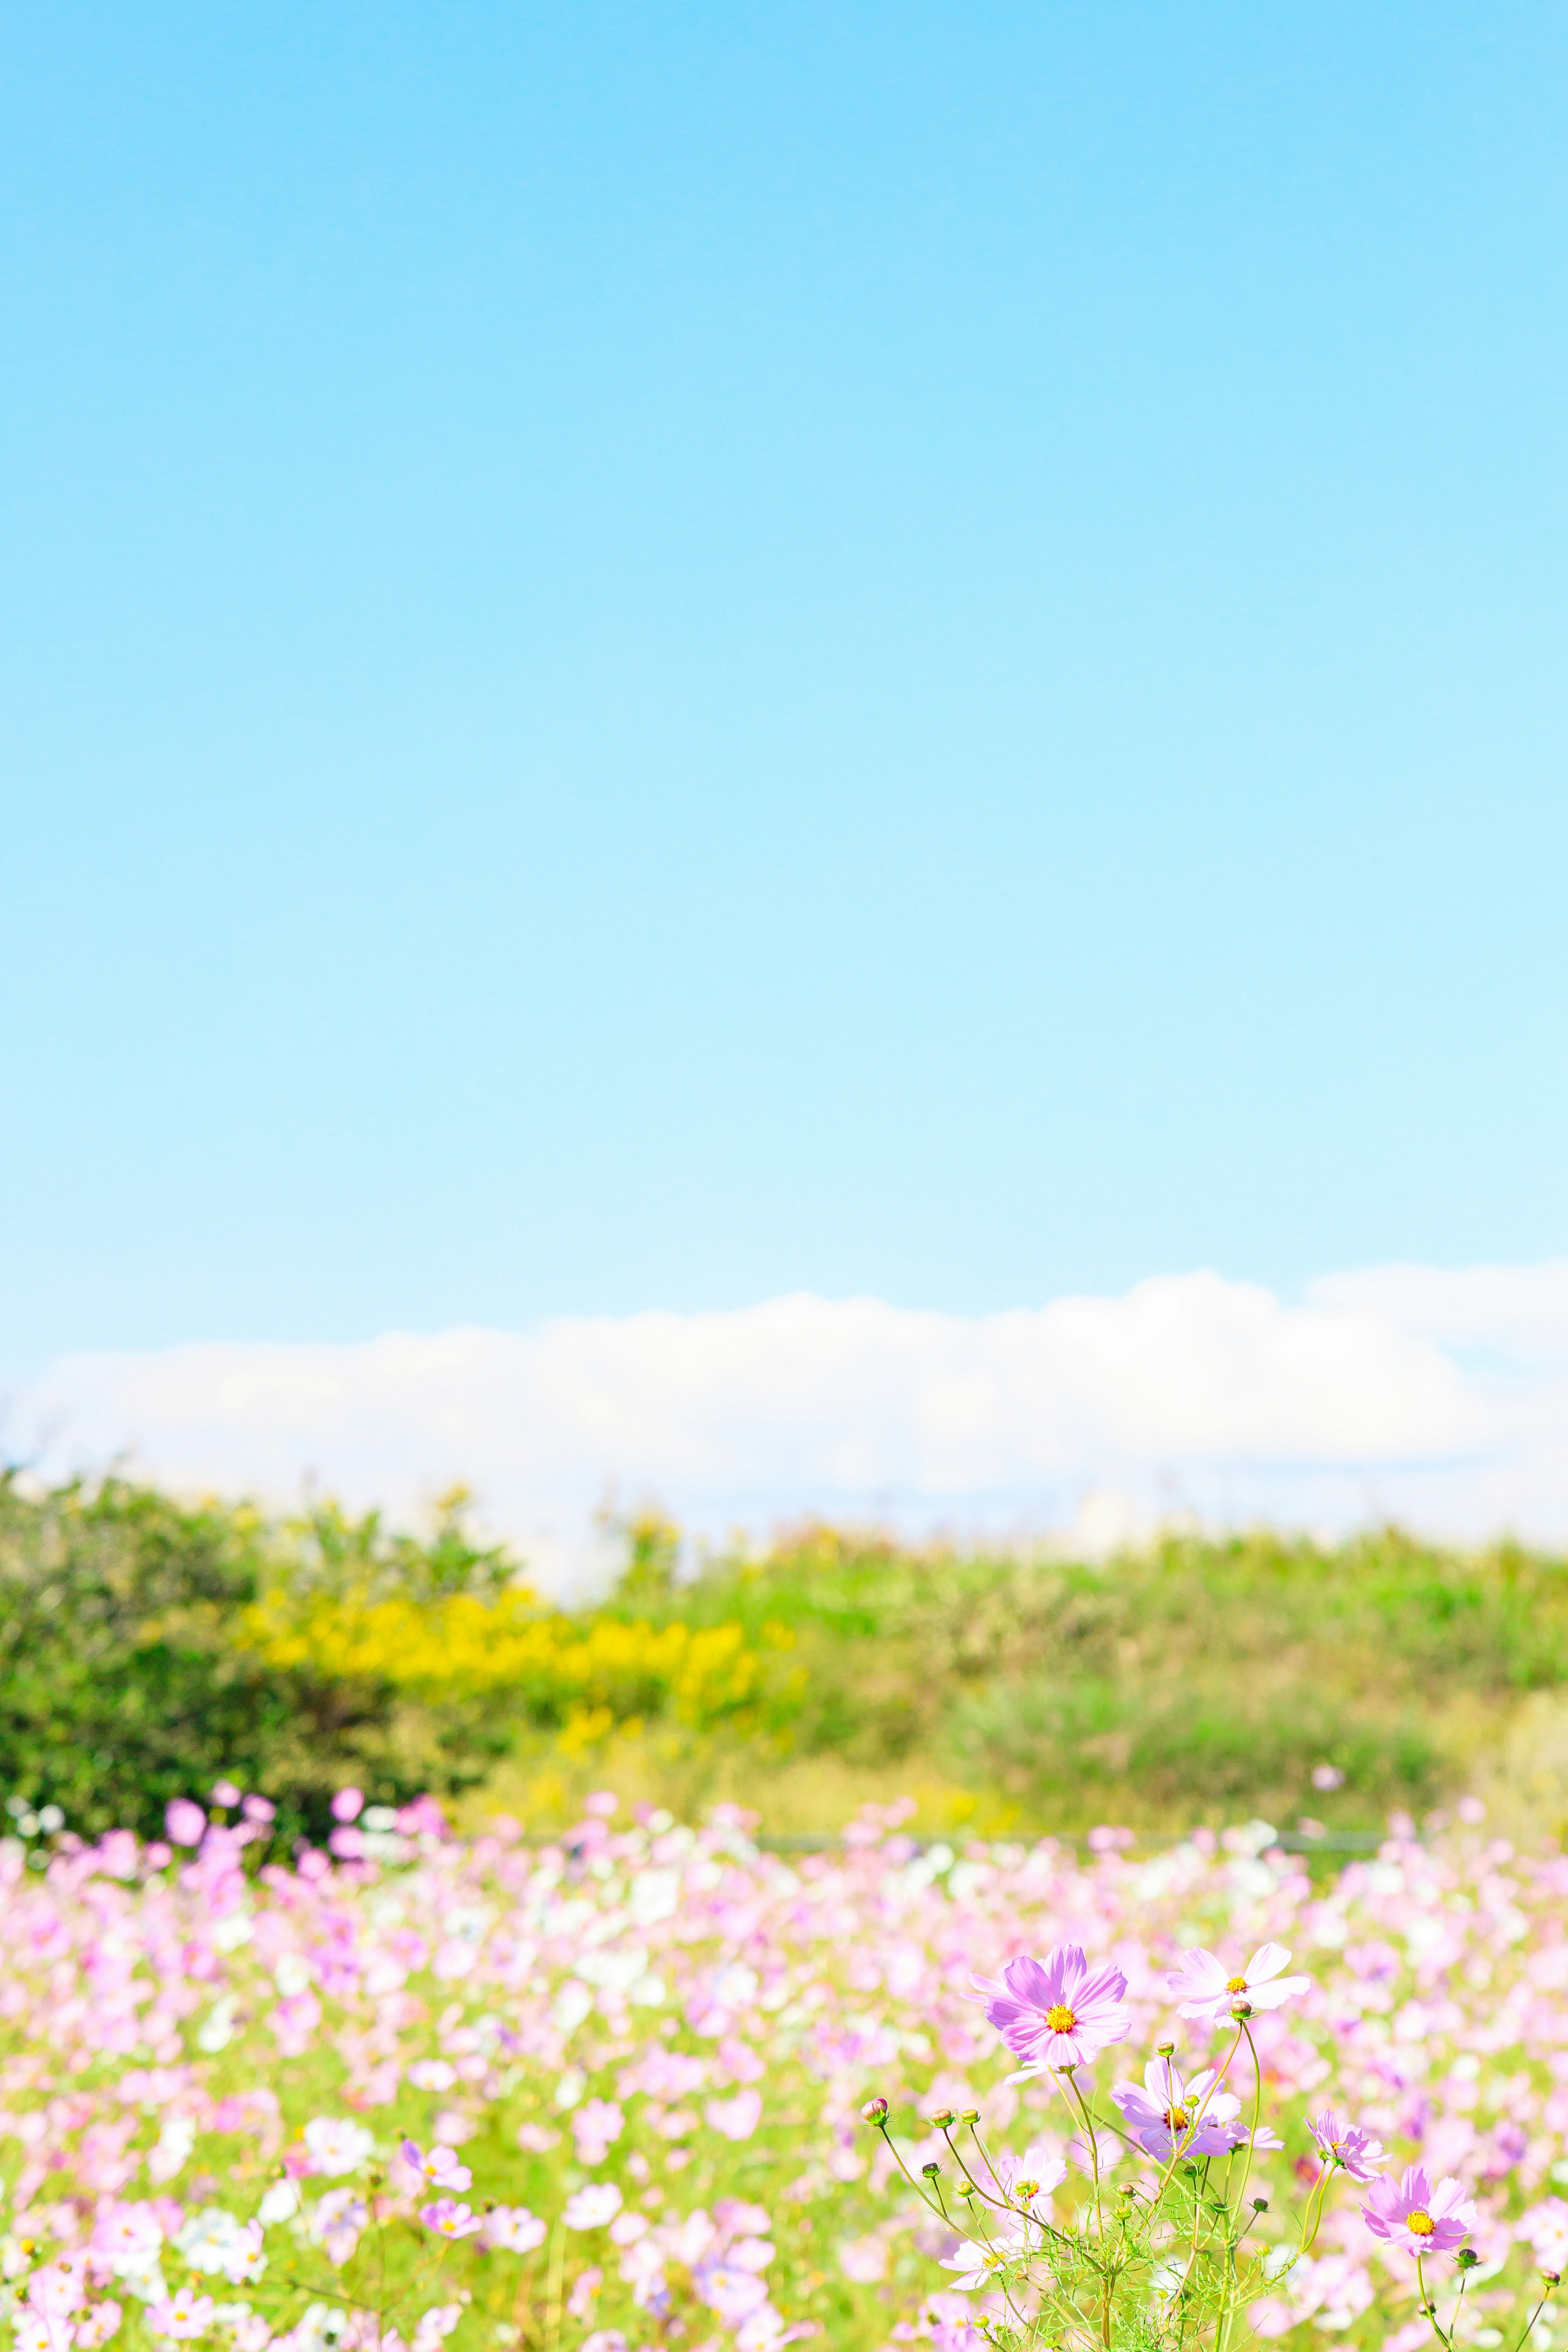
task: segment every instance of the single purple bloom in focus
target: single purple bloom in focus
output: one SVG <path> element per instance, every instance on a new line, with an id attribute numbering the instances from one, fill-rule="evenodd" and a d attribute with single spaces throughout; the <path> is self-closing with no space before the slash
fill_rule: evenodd
<path id="1" fill-rule="evenodd" d="M 1179 2015 L 1213 2022 L 1240 2008 L 1252 2011 L 1273 2009 L 1309 1989 L 1310 1980 L 1305 1976 L 1284 1978 L 1279 1974 L 1291 1958 L 1289 1949 L 1270 1942 L 1258 1949 L 1240 1973 L 1228 1973 L 1213 1953 L 1196 1948 L 1183 1954 L 1179 1968 L 1167 1977 L 1168 1990 L 1180 2002 Z"/>
<path id="2" fill-rule="evenodd" d="M 1361 2211 L 1369 2229 L 1375 2235 L 1416 2255 L 1453 2252 L 1462 2244 L 1474 2221 L 1474 2209 L 1458 2179 L 1447 2176 L 1434 2186 L 1423 2167 L 1407 2168 L 1400 2182 L 1384 2174 L 1374 2183 Z"/>
<path id="3" fill-rule="evenodd" d="M 1374 2179 L 1388 2153 L 1384 2147 L 1359 2126 L 1349 2124 L 1342 2125 L 1331 2109 L 1310 2123 L 1308 2128 L 1324 2163 L 1343 2168 L 1352 2179 L 1364 2183 Z"/>
<path id="4" fill-rule="evenodd" d="M 1058 1945 L 1041 1960 L 1022 1957 L 1008 1963 L 1000 1980 L 973 1978 L 976 1990 L 986 1997 L 985 2014 L 1008 2048 L 1032 2069 L 1065 2070 L 1089 2063 L 1103 2047 L 1126 2039 L 1131 2021 L 1123 2005 L 1128 1982 L 1121 1971 L 1110 1964 L 1091 1972 L 1081 1947 Z"/>
<path id="5" fill-rule="evenodd" d="M 1247 2137 L 1245 2128 L 1237 2123 L 1240 2103 L 1231 2093 L 1213 2092 L 1214 2070 L 1204 2070 L 1184 2084 L 1172 2060 L 1152 2060 L 1145 2069 L 1143 2088 L 1129 2083 L 1117 2083 L 1110 2095 L 1134 2137 L 1146 2151 L 1164 2162 L 1176 2154 L 1208 2157 L 1225 2154 Z"/>

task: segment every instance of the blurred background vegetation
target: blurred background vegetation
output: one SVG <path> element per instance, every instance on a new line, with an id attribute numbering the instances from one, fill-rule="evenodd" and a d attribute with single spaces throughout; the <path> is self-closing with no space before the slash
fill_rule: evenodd
<path id="1" fill-rule="evenodd" d="M 764 1834 L 831 1832 L 869 1798 L 914 1797 L 917 1831 L 988 1834 L 1123 1824 L 1150 1836 L 1261 1816 L 1285 1830 L 1379 1831 L 1396 1809 L 1420 1818 L 1474 1790 L 1517 1835 L 1560 1838 L 1568 1829 L 1568 1563 L 1510 1546 L 1458 1555 L 1387 1530 L 1331 1549 L 1264 1534 L 1218 1540 L 1180 1536 L 1100 1566 L 933 1548 L 813 1527 L 760 1555 L 719 1551 L 683 1570 L 679 1531 L 650 1516 L 623 1525 L 624 1572 L 602 1604 L 569 1613 L 536 1597 L 519 1561 L 469 1535 L 461 1493 L 447 1497 L 420 1539 L 327 1505 L 293 1518 L 216 1502 L 190 1505 L 120 1479 L 46 1489 L 0 1477 L 0 1789 L 25 1822 L 50 1805 L 84 1835 L 122 1823 L 155 1834 L 166 1802 L 228 1777 L 276 1801 L 279 1843 L 327 1834 L 331 1791 L 351 1780 L 383 1805 L 432 1789 L 470 1821 L 504 1809 L 540 1831 L 563 1825 L 593 1786 L 689 1816 L 723 1797 L 758 1809 Z"/>

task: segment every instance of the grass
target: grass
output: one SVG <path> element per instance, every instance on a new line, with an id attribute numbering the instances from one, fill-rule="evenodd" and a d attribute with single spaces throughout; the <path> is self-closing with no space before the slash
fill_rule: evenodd
<path id="1" fill-rule="evenodd" d="M 1529 1806 L 1537 1832 L 1568 1828 L 1568 1748 L 1552 1696 L 1568 1684 L 1568 1564 L 1511 1546 L 1458 1555 L 1387 1529 L 1331 1549 L 1262 1533 L 1219 1542 L 1184 1537 L 1100 1567 L 897 1548 L 879 1539 L 812 1528 L 759 1558 L 715 1557 L 688 1583 L 675 1578 L 669 1541 L 647 1524 L 632 1536 L 632 1567 L 607 1611 L 699 1627 L 737 1623 L 768 1664 L 763 1697 L 751 1717 L 700 1734 L 606 1722 L 575 1750 L 522 1737 L 475 1803 L 504 1801 L 536 1815 L 597 1781 L 680 1812 L 721 1796 L 751 1803 L 773 1834 L 834 1826 L 868 1796 L 914 1795 L 924 1829 L 1075 1830 L 1110 1822 L 1156 1834 L 1258 1814 L 1288 1828 L 1303 1816 L 1333 1830 L 1378 1830 L 1394 1809 L 1423 1815 L 1480 1782 Z M 1331 1790 L 1312 1781 L 1324 1766 L 1341 1777 Z"/>
<path id="2" fill-rule="evenodd" d="M 1458 1554 L 1387 1529 L 1330 1549 L 1263 1532 L 1220 1541 L 1183 1535 L 1100 1566 L 946 1548 L 903 1549 L 873 1534 L 806 1528 L 760 1554 L 724 1550 L 683 1575 L 678 1531 L 650 1517 L 627 1526 L 625 1573 L 600 1606 L 570 1614 L 536 1600 L 505 1552 L 471 1542 L 455 1495 L 423 1543 L 324 1505 L 301 1520 L 274 1520 L 247 1506 L 183 1504 L 119 1481 L 37 1492 L 0 1480 L 0 1796 L 91 1833 L 121 1821 L 155 1835 L 170 1795 L 203 1794 L 225 1773 L 276 1800 L 279 1852 L 329 1833 L 331 1793 L 351 1780 L 381 1804 L 431 1788 L 477 1819 L 507 1809 L 536 1829 L 558 1827 L 594 1786 L 690 1818 L 720 1799 L 754 1809 L 765 1835 L 832 1832 L 869 1799 L 914 1798 L 917 1827 L 933 1834 L 1068 1832 L 1111 1822 L 1153 1836 L 1259 1816 L 1288 1831 L 1305 1816 L 1331 1831 L 1377 1832 L 1394 1810 L 1423 1817 L 1472 1789 L 1532 1841 L 1568 1832 L 1568 1563 L 1511 1545 Z"/>

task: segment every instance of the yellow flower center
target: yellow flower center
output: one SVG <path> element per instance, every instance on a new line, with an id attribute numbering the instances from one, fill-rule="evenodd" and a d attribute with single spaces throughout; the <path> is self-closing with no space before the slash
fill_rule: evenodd
<path id="1" fill-rule="evenodd" d="M 1234 1995 L 1247 1991 L 1247 1979 L 1243 1976 L 1237 1976 L 1227 1980 L 1226 1990 Z"/>
<path id="2" fill-rule="evenodd" d="M 1407 2226 L 1412 2232 L 1423 2238 L 1433 2234 L 1436 2226 L 1432 2218 L 1426 2211 L 1418 2209 L 1411 2211 L 1406 2217 Z"/>
<path id="3" fill-rule="evenodd" d="M 1165 2119 L 1168 2128 L 1176 2132 L 1184 2131 L 1190 2121 L 1189 2114 L 1183 2108 L 1177 2107 L 1165 2110 Z"/>
<path id="4" fill-rule="evenodd" d="M 1061 2034 L 1071 2033 L 1077 2023 L 1076 2014 L 1071 2008 L 1061 2003 L 1052 2004 L 1047 2012 L 1047 2024 L 1052 2032 Z"/>

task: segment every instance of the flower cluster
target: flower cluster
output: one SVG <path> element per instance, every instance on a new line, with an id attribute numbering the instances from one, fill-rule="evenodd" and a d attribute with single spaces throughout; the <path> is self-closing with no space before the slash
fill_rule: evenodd
<path id="1" fill-rule="evenodd" d="M 20 2352 L 201 2341 L 219 2352 L 506 2352 L 509 2346 L 765 2352 L 818 2335 L 850 2352 L 922 2343 L 958 2352 L 1016 2327 L 1100 2330 L 1092 2269 L 1109 2242 L 1134 2247 L 1122 2284 L 1149 2328 L 1184 2327 L 1196 2293 L 1237 2352 L 1242 2332 L 1413 2350 L 1438 2331 L 1510 2346 L 1568 2250 L 1568 1864 L 1522 1861 L 1480 1836 L 1424 1845 L 1402 1832 L 1331 1885 L 1255 1827 L 1138 1859 L 1121 1841 L 917 1847 L 896 1808 L 868 1809 L 835 1851 L 788 1859 L 759 1851 L 735 1808 L 696 1831 L 595 1798 L 568 1835 L 531 1844 L 516 1822 L 458 1840 L 428 1799 L 385 1816 L 342 1791 L 328 1851 L 258 1869 L 263 1801 L 227 1787 L 172 1805 L 164 1841 L 58 1839 L 46 1869 L 0 1842 L 0 2299 Z M 1177 2212 L 1201 2239 L 1191 2276 L 1159 2235 Z M 1231 2268 L 1214 2249 L 1219 2203 L 1246 2233 Z M 976 1953 L 997 1956 L 976 2001 L 968 1972 Z M 1282 2220 L 1292 2186 L 1307 2198 L 1304 2232 Z"/>

